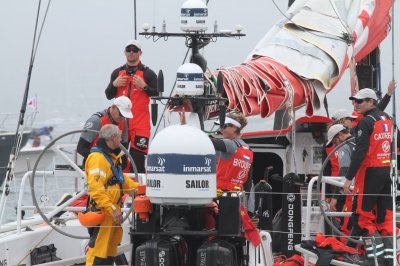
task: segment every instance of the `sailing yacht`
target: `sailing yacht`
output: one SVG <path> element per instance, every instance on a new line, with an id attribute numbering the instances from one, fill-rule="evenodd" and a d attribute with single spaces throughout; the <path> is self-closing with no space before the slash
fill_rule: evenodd
<path id="1" fill-rule="evenodd" d="M 187 227 L 183 218 L 185 211 L 205 207 L 188 191 L 173 191 L 172 201 L 163 195 L 158 195 L 159 199 L 151 201 L 152 210 L 144 216 L 132 212 L 132 202 L 126 200 L 124 208 L 124 236 L 118 252 L 131 264 L 140 265 L 189 265 L 234 265 L 270 266 L 281 262 L 276 255 L 292 256 L 298 252 L 302 253 L 300 265 L 309 265 L 318 261 L 318 256 L 306 250 L 300 245 L 302 240 L 313 241 L 319 232 L 325 232 L 324 213 L 318 206 L 325 198 L 325 183 L 337 186 L 344 185 L 333 177 L 320 177 L 323 167 L 322 151 L 327 125 L 332 122 L 328 115 L 316 114 L 322 107 L 327 93 L 334 88 L 346 69 L 355 62 L 359 62 L 380 44 L 387 34 L 390 17 L 391 1 L 381 0 L 362 1 L 298 0 L 293 3 L 280 22 L 275 25 L 256 46 L 245 62 L 232 67 L 222 67 L 205 80 L 208 90 L 198 97 L 164 97 L 160 95 L 152 100 L 167 100 L 169 109 L 175 112 L 182 103 L 190 107 L 200 102 L 211 103 L 198 108 L 184 109 L 200 116 L 199 126 L 204 130 L 204 118 L 214 118 L 225 109 L 238 110 L 249 116 L 259 115 L 263 118 L 276 114 L 274 129 L 245 132 L 242 137 L 255 153 L 253 177 L 256 181 L 269 182 L 271 190 L 251 193 L 232 191 L 227 192 L 217 199 L 219 206 L 218 227 L 211 230 Z M 45 148 L 63 159 L 68 167 L 46 171 L 34 169 L 25 173 L 18 192 L 17 217 L 14 222 L 0 225 L 0 264 L 15 265 L 68 265 L 84 262 L 88 241 L 87 230 L 79 224 L 76 213 L 85 210 L 85 206 L 72 206 L 85 192 L 85 174 L 69 155 L 65 154 L 62 146 L 52 144 Z M 191 39 L 187 44 L 196 52 L 197 62 L 204 66 L 204 60 L 199 60 L 199 47 L 193 45 L 193 40 L 201 42 L 201 49 L 216 38 L 242 36 L 238 26 L 236 32 L 218 31 L 211 33 L 195 28 L 180 34 L 145 30 L 142 35 L 156 40 L 170 38 L 174 35 Z M 243 224 L 240 205 L 253 195 L 256 199 L 253 236 L 259 241 L 252 242 L 248 238 L 249 231 Z M 170 135 L 170 143 L 193 141 L 192 136 L 198 134 L 207 140 L 207 136 L 198 129 L 188 129 L 188 134 L 180 134 L 183 127 L 171 126 L 156 134 L 154 141 L 166 130 L 178 130 Z M 71 180 L 68 184 L 58 188 L 70 188 L 70 195 L 59 202 L 49 197 L 48 182 L 57 183 L 58 178 Z M 159 182 L 142 173 L 132 173 L 135 179 L 157 191 Z M 6 193 L 8 187 L 4 186 L 0 209 L 0 218 L 4 216 L 4 207 L 10 194 Z M 195 183 L 189 189 L 196 189 L 196 194 L 206 191 L 208 182 Z M 341 261 L 335 257 L 330 265 L 359 265 L 360 261 Z M 172 150 L 166 148 L 156 161 L 161 170 L 165 162 L 163 156 Z M 162 211 L 169 209 L 176 211 L 172 218 L 163 217 Z M 181 15 L 190 17 L 192 6 L 186 3 L 185 12 L 181 11 Z M 24 203 L 26 188 L 31 192 L 32 202 Z M 196 145 L 186 147 L 195 154 Z M 323 189 L 314 187 L 318 179 Z M 280 223 L 272 221 L 274 217 L 281 217 Z M 27 212 L 33 210 L 34 214 L 28 217 Z M 339 215 L 325 211 L 325 215 Z M 183 148 L 178 145 L 171 145 L 175 148 Z M 163 200 L 168 200 L 169 204 L 163 204 Z M 273 205 L 263 204 L 264 200 Z M 37 188 L 39 182 L 44 186 Z M 299 112 L 304 108 L 304 115 Z M 43 177 L 40 181 L 35 176 Z"/>

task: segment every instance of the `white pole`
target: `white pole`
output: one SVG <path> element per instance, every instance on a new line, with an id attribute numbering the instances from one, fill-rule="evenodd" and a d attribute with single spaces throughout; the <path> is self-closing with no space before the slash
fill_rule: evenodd
<path id="1" fill-rule="evenodd" d="M 393 225 L 393 235 L 392 239 L 393 243 L 393 265 L 397 265 L 397 255 L 396 257 L 397 249 L 397 241 L 396 210 L 397 183 L 398 170 L 397 172 L 397 139 L 396 106 L 395 87 L 393 89 L 392 101 L 393 107 L 392 113 L 393 112 L 392 140 L 391 165 L 391 170 L 390 172 L 392 180 L 392 197 L 393 217 L 392 221 Z M 392 0 L 391 15 L 392 44 L 392 86 L 395 86 L 395 60 L 394 33 L 394 25 L 395 27 L 394 18 L 395 20 L 394 13 L 394 0 Z"/>

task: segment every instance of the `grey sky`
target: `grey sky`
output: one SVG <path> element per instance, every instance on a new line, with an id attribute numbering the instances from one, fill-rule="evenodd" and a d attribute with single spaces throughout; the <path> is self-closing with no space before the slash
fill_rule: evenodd
<path id="1" fill-rule="evenodd" d="M 104 0 L 57 0 L 52 1 L 37 53 L 30 86 L 30 97 L 36 94 L 39 98 L 39 114 L 35 122 L 53 124 L 65 123 L 68 129 L 77 128 L 93 113 L 109 105 L 104 93 L 112 70 L 125 62 L 123 48 L 128 39 L 134 39 L 133 0 L 108 1 Z M 13 0 L 0 2 L 0 32 L 2 36 L 0 46 L 0 89 L 2 93 L 0 100 L 0 113 L 11 112 L 19 112 L 26 81 L 38 1 Z M 241 63 L 258 41 L 282 16 L 270 0 L 256 1 L 221 0 L 209 0 L 209 31 L 213 28 L 214 21 L 218 20 L 219 29 L 233 29 L 236 24 L 241 24 L 247 36 L 241 40 L 229 39 L 220 39 L 214 44 L 207 46 L 204 52 L 210 68 L 214 71 L 217 67 L 235 65 Z M 138 36 L 143 48 L 142 62 L 156 71 L 164 69 L 166 89 L 171 88 L 175 77 L 175 72 L 182 62 L 186 51 L 183 38 L 155 41 Z M 145 21 L 161 30 L 161 23 L 165 18 L 168 31 L 179 32 L 180 8 L 184 0 L 137 0 L 138 16 L 137 20 L 138 31 L 142 31 L 141 26 Z M 346 100 L 349 93 L 347 77 L 328 96 L 331 111 L 338 107 L 351 108 L 350 102 Z M 385 92 L 388 81 L 391 77 L 391 35 L 382 45 L 382 85 Z M 276 0 L 284 11 L 287 5 L 287 0 Z M 399 28 L 395 27 L 396 38 L 399 39 Z M 396 69 L 400 61 L 398 52 L 396 58 Z M 42 10 L 46 7 L 47 1 L 42 1 Z M 391 108 L 387 110 L 391 114 Z"/>

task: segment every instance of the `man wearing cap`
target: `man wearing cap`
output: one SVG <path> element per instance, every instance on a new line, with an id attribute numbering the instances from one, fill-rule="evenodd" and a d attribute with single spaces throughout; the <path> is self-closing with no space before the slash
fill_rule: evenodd
<path id="1" fill-rule="evenodd" d="M 355 176 L 354 190 L 353 217 L 353 224 L 357 224 L 360 228 L 364 243 L 366 247 L 366 265 L 373 265 L 375 253 L 381 261 L 385 259 L 386 265 L 389 265 L 393 258 L 393 245 L 392 241 L 393 229 L 392 216 L 393 218 L 391 190 L 392 181 L 390 175 L 390 163 L 392 136 L 391 137 L 392 122 L 390 117 L 385 113 L 377 108 L 377 97 L 375 92 L 371 89 L 362 89 L 356 95 L 349 98 L 350 100 L 354 100 L 356 111 L 364 116 L 355 128 L 356 145 L 354 150 L 349 168 L 345 176 L 346 180 L 343 187 L 345 194 L 351 194 L 350 185 Z M 374 243 L 376 247 L 374 250 Z"/>
<path id="2" fill-rule="evenodd" d="M 331 117 L 333 121 L 332 123 L 333 125 L 337 124 L 341 124 L 350 129 L 352 128 L 352 124 L 353 120 L 357 118 L 357 116 L 352 115 L 352 113 L 344 109 L 338 109 Z M 338 151 L 333 155 L 330 158 L 329 164 L 325 167 L 324 171 L 324 175 L 337 176 L 339 176 L 339 172 Z M 326 145 L 325 152 L 325 156 L 327 156 L 334 148 L 334 146 L 332 142 L 328 142 Z"/>
<path id="3" fill-rule="evenodd" d="M 150 96 L 157 96 L 157 76 L 153 70 L 143 64 L 140 60 L 142 53 L 142 48 L 140 44 L 137 40 L 130 40 L 125 46 L 124 52 L 127 62 L 122 66 L 116 69 L 112 72 L 110 82 L 105 91 L 107 99 L 111 99 L 115 97 L 126 96 L 132 101 L 132 108 L 133 118 L 128 120 L 129 137 L 130 145 L 130 153 L 134 160 L 139 172 L 144 172 L 145 155 L 147 154 L 150 135 L 150 115 L 149 108 Z"/>
<path id="4" fill-rule="evenodd" d="M 387 89 L 387 93 L 384 96 L 379 102 L 377 106 L 378 109 L 382 111 L 384 111 L 389 103 L 394 89 L 397 87 L 397 82 L 395 81 L 390 81 Z M 361 119 L 362 119 L 363 115 L 362 114 L 358 114 L 355 110 L 352 114 L 352 115 L 357 117 L 354 120 L 353 118 L 352 127 L 349 128 L 354 128 Z M 351 133 L 353 134 L 353 132 L 351 129 Z"/>
<path id="5" fill-rule="evenodd" d="M 351 129 L 353 120 L 357 118 L 359 116 L 354 115 L 350 112 L 344 109 L 337 109 L 332 116 L 333 124 L 341 124 L 349 129 Z"/>
<path id="6" fill-rule="evenodd" d="M 130 99 L 124 96 L 119 97 L 114 99 L 114 101 L 112 105 L 106 109 L 96 113 L 91 116 L 86 122 L 84 128 L 92 131 L 83 132 L 80 137 L 77 147 L 77 152 L 81 155 L 86 159 L 89 154 L 92 147 L 95 146 L 96 142 L 99 138 L 98 133 L 94 131 L 99 131 L 104 125 L 109 124 L 113 124 L 118 126 L 122 132 L 122 143 L 126 145 L 128 144 L 128 140 L 126 123 L 125 118 L 132 118 L 133 116 L 131 110 L 132 103 Z"/>
<path id="7" fill-rule="evenodd" d="M 343 190 L 335 186 L 333 190 L 333 196 L 330 202 L 330 207 L 332 211 L 341 211 L 348 212 L 352 210 L 352 195 L 343 196 Z M 340 148 L 337 153 L 338 155 L 338 163 L 339 169 L 338 176 L 343 177 L 347 171 L 351 161 L 351 157 L 355 147 L 355 141 L 349 141 Z M 330 127 L 327 134 L 328 138 L 327 145 L 332 144 L 335 146 L 338 146 L 352 137 L 348 128 L 341 124 L 335 124 Z M 344 217 L 340 219 L 341 221 L 341 229 L 344 234 L 349 235 L 351 228 L 351 224 L 349 224 L 349 217 Z M 346 180 L 340 180 L 343 182 Z"/>

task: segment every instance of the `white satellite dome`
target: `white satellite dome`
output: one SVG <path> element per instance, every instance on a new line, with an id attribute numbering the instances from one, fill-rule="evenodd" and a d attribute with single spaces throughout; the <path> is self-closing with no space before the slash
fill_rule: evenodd
<path id="1" fill-rule="evenodd" d="M 177 72 L 175 92 L 180 96 L 191 96 L 202 95 L 204 92 L 204 81 L 203 72 L 201 68 L 197 64 L 191 63 L 186 63 L 178 68 Z"/>
<path id="2" fill-rule="evenodd" d="M 147 172 L 146 185 L 147 183 L 146 194 L 152 203 L 156 204 L 173 205 L 202 205 L 210 203 L 216 196 L 216 161 L 215 150 L 212 143 L 207 135 L 198 128 L 186 125 L 173 125 L 166 128 L 156 135 L 151 144 L 148 152 L 146 168 Z"/>
<path id="3" fill-rule="evenodd" d="M 208 9 L 206 5 L 203 1 L 199 0 L 188 0 L 184 2 L 181 8 L 181 30 L 187 32 L 193 31 L 195 32 L 202 31 L 206 31 L 208 27 L 206 25 L 207 20 L 208 16 Z"/>

